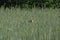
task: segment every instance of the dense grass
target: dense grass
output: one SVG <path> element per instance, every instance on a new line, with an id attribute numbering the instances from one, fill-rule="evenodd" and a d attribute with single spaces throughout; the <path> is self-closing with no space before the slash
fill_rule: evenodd
<path id="1" fill-rule="evenodd" d="M 31 9 L 24 9 L 22 10 L 18 8 L 14 8 L 8 9 L 9 8 L 4 9 L 3 7 L 1 8 L 0 9 L 0 40 L 60 40 L 60 9 L 39 9 L 35 8 Z M 32 21 L 30 22 L 28 21 L 33 20 L 33 23 Z"/>

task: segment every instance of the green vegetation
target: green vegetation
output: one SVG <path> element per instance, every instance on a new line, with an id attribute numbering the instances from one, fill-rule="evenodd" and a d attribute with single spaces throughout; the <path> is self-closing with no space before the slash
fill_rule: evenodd
<path id="1" fill-rule="evenodd" d="M 36 8 L 40 7 L 38 8 L 60 8 L 60 0 L 0 0 L 0 7 L 3 6 L 6 8 L 6 7 L 10 8 L 11 7 L 15 7 L 17 6 L 21 8 L 27 7 L 26 8 L 28 7 L 29 8 L 37 7 Z"/>
<path id="2" fill-rule="evenodd" d="M 29 9 L 22 9 L 22 10 L 19 8 L 15 8 L 7 9 L 9 8 L 4 9 L 3 7 L 1 8 L 0 9 L 0 40 L 60 40 L 60 9 L 50 9 L 52 8 L 48 9 L 39 9 L 35 8 Z M 31 20 L 33 20 L 33 22 L 28 22 Z"/>
<path id="3" fill-rule="evenodd" d="M 23 7 L 25 6 L 25 7 L 28 7 L 31 8 L 31 7 L 50 8 L 50 7 L 53 7 L 53 8 L 60 8 L 60 0 L 11 0 L 11 2 L 13 2 L 12 4 L 15 2 L 16 5 L 19 5 Z M 25 5 L 23 6 L 23 5 Z M 26 5 L 28 5 L 26 6 Z"/>

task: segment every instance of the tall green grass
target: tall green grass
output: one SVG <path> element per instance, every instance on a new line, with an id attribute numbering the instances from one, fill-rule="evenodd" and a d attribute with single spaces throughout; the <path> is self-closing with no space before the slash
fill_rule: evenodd
<path id="1" fill-rule="evenodd" d="M 46 9 L 48 8 L 44 9 L 39 9 L 35 8 L 29 9 L 25 9 L 21 10 L 20 8 L 15 8 L 7 9 L 9 8 L 4 9 L 3 7 L 1 8 L 0 9 L 0 40 L 60 40 L 60 9 Z M 33 22 L 28 22 L 31 20 L 33 20 Z"/>

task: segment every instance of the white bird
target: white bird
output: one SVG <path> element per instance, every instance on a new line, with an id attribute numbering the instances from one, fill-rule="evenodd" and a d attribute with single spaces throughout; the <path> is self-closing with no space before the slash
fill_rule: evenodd
<path id="1" fill-rule="evenodd" d="M 34 22 L 33 17 L 32 15 L 31 20 L 28 21 L 30 22 Z"/>

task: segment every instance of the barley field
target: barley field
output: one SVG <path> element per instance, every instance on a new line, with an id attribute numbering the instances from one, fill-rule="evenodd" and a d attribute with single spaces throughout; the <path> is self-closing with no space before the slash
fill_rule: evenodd
<path id="1" fill-rule="evenodd" d="M 4 9 L 3 7 L 1 8 L 0 9 L 0 40 L 60 40 L 60 9 L 51 9 L 53 8 L 47 9 L 48 8 L 44 9 L 35 8 L 29 9 L 22 9 L 22 10 L 19 8 L 15 8 L 7 9 L 9 8 Z"/>

